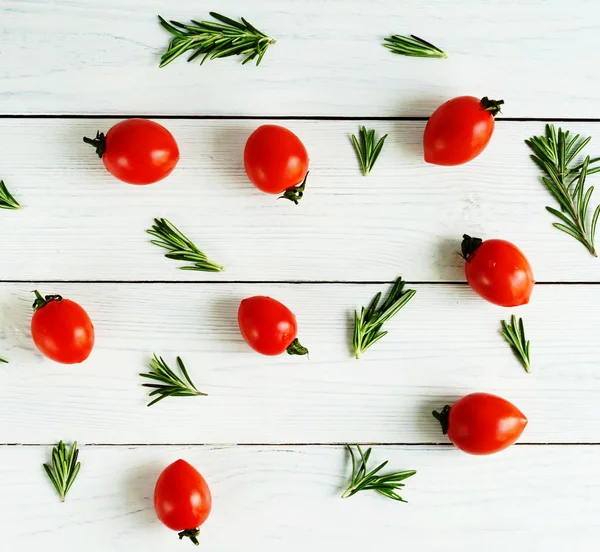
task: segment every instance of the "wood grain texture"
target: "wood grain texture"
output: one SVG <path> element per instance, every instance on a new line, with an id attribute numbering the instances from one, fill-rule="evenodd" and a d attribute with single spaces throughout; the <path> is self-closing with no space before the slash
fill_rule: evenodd
<path id="1" fill-rule="evenodd" d="M 600 94 L 593 69 L 600 41 L 595 25 L 590 23 L 597 8 L 595 0 L 579 0 L 567 3 L 532 0 L 502 2 L 502 6 L 470 0 L 433 0 L 404 2 L 345 0 L 303 0 L 294 2 L 227 0 L 211 5 L 190 0 L 180 0 L 174 5 L 163 0 L 76 0 L 66 2 L 5 0 L 1 3 L 2 41 L 0 52 L 0 113 L 89 113 L 378 116 L 428 116 L 442 101 L 459 94 L 502 96 L 507 101 L 505 115 L 516 117 L 597 117 Z M 191 18 L 207 18 L 211 8 L 233 17 L 243 16 L 278 40 L 258 68 L 233 59 L 210 62 L 201 68 L 182 59 L 159 71 L 158 61 L 170 38 L 158 25 L 157 14 L 187 22 Z M 383 38 L 391 34 L 417 34 L 435 43 L 449 53 L 449 60 L 406 58 L 391 54 L 382 45 Z M 568 77 L 557 77 L 568 67 Z"/>
<path id="2" fill-rule="evenodd" d="M 11 237 L 1 242 L 1 279 L 132 280 L 314 280 L 391 281 L 400 273 L 409 281 L 464 281 L 463 262 L 458 254 L 462 233 L 508 239 L 519 245 L 530 259 L 537 281 L 599 281 L 600 266 L 581 244 L 550 226 L 555 219 L 543 208 L 555 202 L 545 188 L 523 140 L 544 130 L 543 123 L 500 123 L 489 149 L 473 163 L 459 167 L 436 167 L 422 162 L 421 141 L 424 122 L 376 122 L 375 129 L 391 135 L 371 176 L 363 178 L 348 136 L 359 128 L 357 122 L 283 122 L 303 139 L 310 153 L 312 168 L 306 194 L 299 207 L 256 190 L 246 178 L 242 161 L 244 142 L 260 121 L 163 121 L 180 143 L 182 160 L 173 175 L 157 185 L 142 187 L 126 185 L 113 178 L 81 137 L 112 126 L 115 120 L 1 120 L 0 125 L 0 175 L 24 206 L 24 210 L 0 213 L 0 234 Z M 145 232 L 156 216 L 170 218 L 212 258 L 227 267 L 225 274 L 212 274 L 180 271 L 177 262 L 165 260 Z M 568 124 L 568 129 L 592 136 L 600 132 L 600 123 Z M 600 144 L 593 141 L 588 148 L 592 155 L 600 153 Z M 597 192 L 592 204 L 600 200 Z"/>
<path id="3" fill-rule="evenodd" d="M 45 292 L 58 292 L 79 302 L 88 310 L 96 326 L 96 348 L 87 362 L 77 366 L 56 365 L 38 355 L 29 335 L 31 293 L 27 285 L 0 285 L 0 350 L 11 363 L 0 368 L 0 443 L 52 443 L 68 435 L 84 443 L 328 443 L 333 442 L 448 443 L 430 412 L 472 391 L 496 392 L 517 405 L 531 420 L 521 440 L 532 443 L 598 442 L 597 408 L 600 311 L 600 297 L 593 286 L 537 286 L 529 306 L 512 311 L 493 306 L 476 297 L 467 286 L 418 285 L 416 297 L 386 326 L 390 333 L 358 361 L 352 357 L 350 345 L 352 311 L 370 300 L 382 285 L 344 285 L 80 284 L 38 286 Z M 294 357 L 261 357 L 243 342 L 237 326 L 237 308 L 242 298 L 264 293 L 285 302 L 297 314 L 300 340 L 310 349 L 310 359 Z M 196 384 L 209 397 L 168 399 L 150 408 L 138 373 L 145 370 L 154 351 L 173 364 L 176 354 L 182 355 Z M 499 333 L 501 319 L 515 312 L 523 316 L 532 346 L 533 374 L 526 374 Z"/>
<path id="4" fill-rule="evenodd" d="M 154 552 L 186 549 L 176 536 L 157 521 L 152 504 L 154 484 L 163 467 L 182 457 L 202 471 L 213 491 L 213 512 L 201 530 L 201 547 L 208 552 L 227 552 L 237 549 L 274 551 L 339 550 L 358 552 L 374 546 L 388 547 L 401 539 L 403 546 L 431 552 L 461 552 L 468 550 L 535 552 L 566 550 L 584 552 L 599 537 L 597 523 L 600 447 L 578 447 L 518 446 L 492 457 L 471 457 L 451 448 L 375 447 L 372 461 L 390 459 L 390 468 L 419 470 L 408 482 L 403 493 L 409 504 L 395 503 L 368 491 L 346 500 L 339 498 L 345 487 L 350 468 L 347 455 L 341 447 L 249 447 L 217 448 L 205 447 L 83 448 L 81 452 L 82 470 L 65 503 L 61 505 L 40 466 L 49 459 L 49 448 L 3 448 L 0 452 L 0 476 L 3 482 L 3 497 L 12 496 L 11 502 L 0 502 L 3 525 L 3 545 L 27 552 L 57 546 L 92 552 L 143 550 Z"/>

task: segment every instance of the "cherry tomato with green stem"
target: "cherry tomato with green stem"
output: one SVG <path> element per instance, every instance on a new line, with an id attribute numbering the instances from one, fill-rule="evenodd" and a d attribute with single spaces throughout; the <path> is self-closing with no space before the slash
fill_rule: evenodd
<path id="1" fill-rule="evenodd" d="M 180 458 L 163 470 L 156 483 L 154 494 L 154 506 L 158 519 L 166 526 L 172 530 L 178 532 L 179 539 L 188 538 L 198 546 L 199 527 L 206 521 L 211 511 L 212 505 L 212 497 L 208 485 L 203 477 L 194 467 Z"/>
<path id="2" fill-rule="evenodd" d="M 113 126 L 106 135 L 98 130 L 95 138 L 84 137 L 84 142 L 95 147 L 98 155 L 102 160 L 107 170 L 118 179 L 129 184 L 144 185 L 155 183 L 167 177 L 175 169 L 180 157 L 178 145 L 171 133 L 163 126 L 151 120 L 135 118 L 122 121 Z"/>
<path id="3" fill-rule="evenodd" d="M 308 355 L 308 350 L 300 344 L 297 338 L 297 323 L 295 315 L 284 305 L 277 300 L 264 296 L 255 296 L 243 300 L 239 306 L 238 315 L 239 327 L 243 337 L 250 347 L 263 355 L 274 356 L 286 352 L 291 355 Z"/>
<path id="4" fill-rule="evenodd" d="M 446 405 L 440 412 L 434 411 L 433 416 L 440 422 L 443 432 L 457 448 L 470 454 L 479 455 L 485 455 L 498 452 L 515 443 L 520 437 L 528 422 L 527 418 L 518 408 L 508 401 L 498 396 L 486 393 L 473 393 L 462 398 L 452 406 Z"/>
<path id="5" fill-rule="evenodd" d="M 309 160 L 307 150 L 299 138 L 287 128 L 278 125 L 269 124 L 261 126 L 254 131 L 248 139 L 244 151 L 244 164 L 247 175 L 251 182 L 261 191 L 272 194 L 283 194 L 280 198 L 286 198 L 298 204 L 304 193 L 309 166 Z"/>
<path id="6" fill-rule="evenodd" d="M 497 101 L 486 98 L 480 99 L 470 96 L 462 96 L 450 100 L 441 105 L 431 116 L 426 126 L 423 140 L 425 161 L 432 164 L 449 166 L 467 163 L 479 155 L 487 146 L 493 134 L 495 123 L 495 117 L 500 111 L 500 106 L 505 102 L 501 100 Z"/>
<path id="7" fill-rule="evenodd" d="M 86 311 L 77 303 L 68 299 L 64 299 L 59 295 L 50 295 L 43 297 L 39 292 L 35 291 L 36 298 L 33 304 L 34 313 L 31 322 L 31 333 L 35 344 L 42 354 L 54 361 L 65 364 L 81 363 L 88 358 L 93 348 L 95 340 L 94 328 L 90 318 Z"/>
<path id="8" fill-rule="evenodd" d="M 462 255 L 466 262 L 465 267 L 465 273 L 467 281 L 473 290 L 483 298 L 494 304 L 505 307 L 513 307 L 529 303 L 535 282 L 531 265 L 522 251 L 510 242 L 498 239 L 482 240 L 478 238 L 473 238 L 465 234 L 462 243 Z"/>

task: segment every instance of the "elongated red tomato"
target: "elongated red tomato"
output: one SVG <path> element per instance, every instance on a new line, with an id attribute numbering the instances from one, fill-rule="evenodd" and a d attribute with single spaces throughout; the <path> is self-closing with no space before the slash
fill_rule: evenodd
<path id="1" fill-rule="evenodd" d="M 44 297 L 36 291 L 36 299 L 33 305 L 34 313 L 31 322 L 31 329 L 33 340 L 38 349 L 47 357 L 59 363 L 68 364 L 80 363 L 88 358 L 93 348 L 95 339 L 94 327 L 86 311 L 78 304 L 68 299 L 64 299 L 59 295 L 51 295 Z"/>
<path id="2" fill-rule="evenodd" d="M 441 105 L 431 116 L 426 126 L 423 140 L 425 162 L 440 165 L 456 165 L 463 164 L 477 157 L 486 147 L 491 139 L 495 124 L 495 115 L 500 112 L 500 106 L 505 102 L 490 100 L 486 97 L 480 99 L 470 96 L 462 96 L 450 100 Z"/>
<path id="3" fill-rule="evenodd" d="M 528 303 L 535 283 L 531 267 L 527 259 L 520 249 L 508 241 L 496 239 L 484 240 L 464 235 L 462 245 L 462 254 L 466 261 L 465 270 L 467 281 L 473 290 L 486 300 L 499 306 L 510 307 L 522 305 Z"/>
<path id="4" fill-rule="evenodd" d="M 246 172 L 251 182 L 262 191 L 273 194 L 279 194 L 297 204 L 303 196 L 308 169 L 309 160 L 307 151 L 300 139 L 293 133 L 285 127 L 269 124 L 261 126 L 254 131 L 248 139 L 244 151 L 244 163 Z"/>
<path id="5" fill-rule="evenodd" d="M 284 305 L 277 300 L 264 296 L 255 296 L 242 300 L 238 312 L 238 321 L 241 333 L 246 342 L 256 351 L 264 355 L 274 356 L 286 352 L 291 355 L 303 355 L 308 354 L 308 350 L 300 344 L 297 338 L 297 324 L 295 315 Z"/>
<path id="6" fill-rule="evenodd" d="M 180 157 L 178 146 L 172 134 L 164 127 L 156 122 L 144 119 L 135 118 L 122 121 L 113 126 L 106 135 L 99 131 L 94 139 L 84 137 L 84 142 L 94 146 L 97 153 L 102 159 L 107 170 L 114 176 L 123 182 L 139 185 L 145 185 L 157 182 L 168 176 L 175 169 Z"/>
<path id="7" fill-rule="evenodd" d="M 439 412 L 433 411 L 434 417 L 440 421 L 443 431 L 456 447 L 470 454 L 483 455 L 499 452 L 516 442 L 521 435 L 528 422 L 524 414 L 511 403 L 500 397 L 486 393 L 474 393 L 464 397 L 451 406 L 447 405 Z"/>
<path id="8" fill-rule="evenodd" d="M 194 544 L 198 545 L 199 528 L 207 519 L 211 511 L 212 499 L 209 487 L 200 473 L 186 461 L 180 459 L 170 465 L 162 472 L 157 481 L 154 494 L 154 505 L 157 516 L 162 523 L 172 530 L 179 532 L 179 539 L 189 538 Z"/>

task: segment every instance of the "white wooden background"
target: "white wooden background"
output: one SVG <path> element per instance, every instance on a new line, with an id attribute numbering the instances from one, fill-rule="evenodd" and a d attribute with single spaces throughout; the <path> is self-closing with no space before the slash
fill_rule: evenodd
<path id="1" fill-rule="evenodd" d="M 543 132 L 544 118 L 593 137 L 589 153 L 600 155 L 600 80 L 595 69 L 600 42 L 596 1 L 388 0 L 222 0 L 218 2 L 139 0 L 0 0 L 0 174 L 25 209 L 0 213 L 0 355 L 12 361 L 0 369 L 0 550 L 190 550 L 156 520 L 152 504 L 153 485 L 162 468 L 182 456 L 205 474 L 214 495 L 214 511 L 203 528 L 202 547 L 206 552 L 340 550 L 400 547 L 422 551 L 593 551 L 599 538 L 600 388 L 600 262 L 573 240 L 553 229 L 544 205 L 552 204 L 522 140 Z M 80 138 L 130 115 L 161 116 L 180 144 L 182 160 L 172 177 L 158 185 L 139 188 L 116 182 Z M 277 39 L 259 68 L 228 59 L 200 67 L 179 60 L 161 71 L 156 63 L 169 38 L 156 22 L 157 13 L 175 19 L 203 18 L 214 9 L 231 16 L 244 16 Z M 426 117 L 444 100 L 458 94 L 501 96 L 507 103 L 488 151 L 470 165 L 448 168 L 424 165 L 420 143 Z M 475 390 L 497 393 L 517 404 L 531 420 L 518 446 L 490 458 L 470 457 L 447 445 L 429 411 Z M 530 305 L 510 312 L 481 301 L 465 284 L 458 250 L 462 233 L 514 240 L 528 255 L 538 282 Z M 297 132 L 309 150 L 312 168 L 306 197 L 298 208 L 255 191 L 244 175 L 241 152 L 248 134 L 268 116 Z M 28 329 L 33 288 L 70 297 L 84 305 L 96 325 L 97 345 L 88 363 L 71 367 L 52 364 L 35 351 Z M 235 319 L 239 300 L 252 294 L 271 294 L 297 312 L 301 339 L 311 350 L 310 358 L 260 358 L 242 342 Z M 400 274 L 418 290 L 415 298 L 389 325 L 390 335 L 356 362 L 349 351 L 350 315 Z M 349 469 L 343 443 L 373 443 L 375 458 L 419 473 L 407 482 L 404 505 L 367 493 L 339 500 Z M 183 357 L 205 398 L 168 400 L 148 410 L 139 375 L 153 353 Z M 150 244 L 144 231 L 156 216 L 170 218 L 228 271 L 221 274 L 183 272 Z M 65 504 L 60 503 L 41 468 L 58 439 L 79 440 L 83 468 Z M 371 177 L 362 178 L 347 136 L 363 123 L 391 135 Z M 499 320 L 515 312 L 525 317 L 532 344 L 533 374 L 525 374 L 499 335 Z M 395 57 L 380 45 L 383 36 L 416 33 L 448 51 L 448 61 Z"/>

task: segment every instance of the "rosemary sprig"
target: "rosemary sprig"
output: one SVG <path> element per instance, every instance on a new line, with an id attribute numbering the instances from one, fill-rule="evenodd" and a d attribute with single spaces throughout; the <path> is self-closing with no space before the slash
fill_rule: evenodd
<path id="1" fill-rule="evenodd" d="M 505 320 L 501 320 L 502 328 L 501 334 L 509 344 L 516 356 L 519 360 L 527 373 L 530 373 L 530 367 L 531 363 L 530 358 L 530 342 L 526 339 L 523 321 L 520 317 L 517 324 L 516 315 L 512 315 L 510 325 Z"/>
<path id="2" fill-rule="evenodd" d="M 381 305 L 378 304 L 383 293 L 380 292 L 374 297 L 368 308 L 362 307 L 360 314 L 355 311 L 355 323 L 353 339 L 353 345 L 356 358 L 360 358 L 361 354 L 383 337 L 389 332 L 381 330 L 383 324 L 389 320 L 399 312 L 412 298 L 416 294 L 416 290 L 404 290 L 405 283 L 400 276 Z"/>
<path id="3" fill-rule="evenodd" d="M 164 218 L 154 218 L 155 224 L 146 232 L 159 239 L 150 242 L 169 251 L 165 257 L 193 264 L 180 267 L 183 270 L 192 270 L 212 272 L 219 272 L 225 270 L 222 266 L 212 261 L 201 251 L 176 227 L 171 222 Z"/>
<path id="4" fill-rule="evenodd" d="M 381 152 L 385 141 L 388 135 L 385 135 L 376 142 L 375 139 L 375 129 L 367 130 L 365 126 L 362 126 L 359 131 L 360 141 L 355 135 L 351 135 L 351 141 L 355 150 L 364 176 L 369 174 Z"/>
<path id="5" fill-rule="evenodd" d="M 588 224 L 588 208 L 594 187 L 585 188 L 586 179 L 588 175 L 600 172 L 600 165 L 595 165 L 600 159 L 587 156 L 582 164 L 574 164 L 575 158 L 590 141 L 590 136 L 581 140 L 579 134 L 572 136 L 569 131 L 564 131 L 560 128 L 556 131 L 554 125 L 546 125 L 545 135 L 530 138 L 524 142 L 533 150 L 532 160 L 546 173 L 541 179 L 559 203 L 561 210 L 547 206 L 546 209 L 562 221 L 553 223 L 554 227 L 570 235 L 583 244 L 593 256 L 598 256 L 595 246 L 596 227 L 600 216 L 600 205 L 597 206 L 591 219 L 591 224 Z"/>
<path id="6" fill-rule="evenodd" d="M 180 397 L 185 396 L 207 396 L 206 393 L 199 392 L 193 383 L 181 358 L 178 355 L 176 362 L 184 378 L 179 377 L 173 372 L 162 358 L 154 354 L 153 358 L 150 363 L 151 373 L 140 373 L 139 376 L 157 381 L 162 383 L 155 384 L 145 383 L 142 386 L 155 389 L 149 393 L 149 397 L 158 396 L 146 406 L 150 407 L 165 398 L 172 396 Z"/>
<path id="7" fill-rule="evenodd" d="M 393 35 L 384 39 L 384 46 L 396 54 L 414 57 L 437 58 L 448 58 L 447 54 L 439 48 L 432 44 L 414 35 L 407 36 Z"/>
<path id="8" fill-rule="evenodd" d="M 270 45 L 276 42 L 253 26 L 244 18 L 239 22 L 214 12 L 210 12 L 211 16 L 219 22 L 192 20 L 191 24 L 183 24 L 173 20 L 167 21 L 159 15 L 160 25 L 173 35 L 166 52 L 162 55 L 160 67 L 164 67 L 180 56 L 189 51 L 194 51 L 188 59 L 188 63 L 202 55 L 201 65 L 208 59 L 215 59 L 238 55 L 246 56 L 241 64 L 245 64 L 255 59 L 258 66 Z"/>
<path id="9" fill-rule="evenodd" d="M 351 481 L 349 486 L 342 496 L 342 498 L 348 498 L 361 491 L 366 490 L 374 490 L 387 497 L 400 502 L 407 502 L 395 491 L 405 486 L 402 481 L 416 474 L 416 470 L 410 470 L 394 472 L 383 475 L 376 475 L 388 464 L 387 460 L 374 469 L 368 472 L 367 464 L 372 450 L 370 447 L 363 455 L 360 445 L 356 445 L 360 458 L 359 464 L 350 445 L 346 445 L 351 457 L 352 463 L 352 472 Z"/>
<path id="10" fill-rule="evenodd" d="M 67 494 L 76 478 L 80 470 L 81 465 L 78 461 L 79 451 L 77 447 L 77 442 L 73 442 L 69 450 L 66 444 L 61 440 L 57 446 L 53 448 L 52 455 L 52 465 L 43 464 L 45 471 L 60 497 L 62 502 L 64 502 Z"/>
<path id="11" fill-rule="evenodd" d="M 7 188 L 3 180 L 0 180 L 0 208 L 4 209 L 15 210 L 20 209 L 21 206 Z"/>

